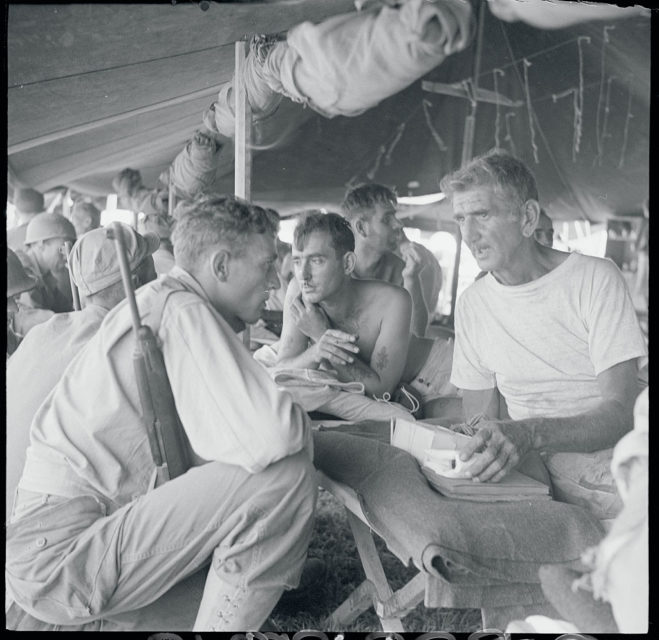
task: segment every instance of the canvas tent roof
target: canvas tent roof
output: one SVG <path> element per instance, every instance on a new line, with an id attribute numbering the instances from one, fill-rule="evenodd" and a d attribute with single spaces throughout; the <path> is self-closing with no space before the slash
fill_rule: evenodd
<path id="1" fill-rule="evenodd" d="M 207 12 L 194 3 L 115 5 L 10 5 L 8 11 L 8 153 L 10 186 L 15 182 L 45 190 L 63 184 L 94 195 L 112 192 L 111 179 L 124 167 L 138 168 L 149 187 L 195 131 L 219 86 L 232 78 L 235 40 L 257 33 L 281 32 L 305 20 L 317 22 L 330 15 L 355 10 L 352 0 L 302 0 L 294 2 L 211 3 Z M 566 29 L 540 30 L 522 23 L 503 23 L 486 10 L 479 85 L 521 103 L 518 107 L 478 103 L 473 153 L 481 153 L 498 142 L 521 156 L 536 172 L 543 202 L 554 219 L 601 219 L 612 214 L 637 212 L 649 189 L 650 19 L 640 17 L 608 22 L 587 22 Z M 420 81 L 358 117 L 326 119 L 297 105 L 289 107 L 297 115 L 294 130 L 275 147 L 255 153 L 252 182 L 253 198 L 286 210 L 313 205 L 336 207 L 348 183 L 370 179 L 396 186 L 400 194 L 407 194 L 409 182 L 419 183 L 412 193 L 436 192 L 440 176 L 460 164 L 465 117 L 470 112 L 469 100 L 425 91 Z M 434 82 L 457 83 L 473 75 L 476 41 L 466 51 L 450 57 L 423 79 Z M 234 189 L 229 166 L 225 189 Z"/>

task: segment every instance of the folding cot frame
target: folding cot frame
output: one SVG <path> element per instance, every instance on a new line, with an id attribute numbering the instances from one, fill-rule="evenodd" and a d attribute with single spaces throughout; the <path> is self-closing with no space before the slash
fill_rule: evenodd
<path id="1" fill-rule="evenodd" d="M 429 584 L 429 575 L 422 569 L 400 589 L 394 592 L 389 584 L 373 538 L 373 533 L 380 534 L 372 528 L 363 512 L 356 492 L 348 486 L 333 480 L 320 471 L 317 472 L 319 486 L 331 493 L 345 507 L 348 520 L 366 578 L 325 621 L 324 628 L 331 630 L 344 629 L 364 612 L 372 606 L 381 623 L 383 630 L 389 632 L 405 632 L 402 618 L 424 600 Z"/>

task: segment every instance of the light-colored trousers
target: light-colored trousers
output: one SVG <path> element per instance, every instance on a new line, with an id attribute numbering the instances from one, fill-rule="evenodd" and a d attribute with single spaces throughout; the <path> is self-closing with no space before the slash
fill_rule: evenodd
<path id="1" fill-rule="evenodd" d="M 265 619 L 284 589 L 297 587 L 311 535 L 317 490 L 313 465 L 304 451 L 274 463 L 260 473 L 250 474 L 240 467 L 214 462 L 196 467 L 108 515 L 103 504 L 91 495 L 71 499 L 19 491 L 12 520 L 7 528 L 6 579 L 7 595 L 27 614 L 52 625 L 68 627 L 117 617 L 153 603 L 172 587 L 211 561 L 211 570 L 226 588 L 218 596 L 218 614 L 229 627 L 233 615 L 237 626 L 248 621 L 240 610 L 266 602 L 269 610 L 253 612 L 251 619 Z M 101 626 L 116 629 L 120 623 Z M 231 588 L 240 598 L 231 597 Z"/>

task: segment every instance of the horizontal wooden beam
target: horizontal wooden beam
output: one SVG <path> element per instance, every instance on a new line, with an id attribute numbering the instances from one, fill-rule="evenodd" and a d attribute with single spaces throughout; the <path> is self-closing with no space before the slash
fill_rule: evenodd
<path id="1" fill-rule="evenodd" d="M 467 99 L 471 97 L 467 91 L 461 83 L 454 83 L 450 84 L 430 81 L 422 81 L 422 89 L 428 92 Z M 473 90 L 473 97 L 479 102 L 486 102 L 509 107 L 517 108 L 525 105 L 524 101 L 520 100 L 515 101 L 499 93 L 477 87 Z"/>

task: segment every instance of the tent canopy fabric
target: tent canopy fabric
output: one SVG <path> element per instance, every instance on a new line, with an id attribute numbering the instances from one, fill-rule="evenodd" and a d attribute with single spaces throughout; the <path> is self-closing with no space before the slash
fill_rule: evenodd
<path id="1" fill-rule="evenodd" d="M 234 41 L 254 34 L 283 32 L 304 21 L 319 22 L 332 15 L 355 10 L 353 0 L 297 0 L 293 2 L 212 2 L 205 12 L 196 3 L 115 5 L 106 4 L 8 5 L 8 164 L 10 183 L 45 190 L 64 184 L 92 196 L 112 193 L 112 178 L 126 166 L 140 170 L 145 185 L 152 186 L 193 134 L 221 85 L 231 79 L 234 67 Z M 473 153 L 480 153 L 498 144 L 520 156 L 537 175 L 541 201 L 553 219 L 597 219 L 638 212 L 649 188 L 650 20 L 642 17 L 581 23 L 564 29 L 543 30 L 521 23 L 505 23 L 485 9 L 478 87 L 495 93 L 494 101 L 476 103 Z M 477 45 L 476 39 L 465 51 L 450 57 L 419 81 L 359 116 L 327 118 L 284 100 L 281 106 L 300 113 L 297 126 L 272 147 L 255 151 L 252 173 L 253 198 L 283 212 L 312 207 L 336 209 L 348 185 L 370 180 L 394 186 L 401 196 L 436 192 L 442 175 L 460 165 L 466 117 L 472 112 L 471 100 L 427 89 L 453 83 L 470 96 L 473 78 Z M 233 191 L 233 168 L 228 165 L 221 186 L 228 192 Z M 474 0 L 475 14 L 482 4 Z"/>

